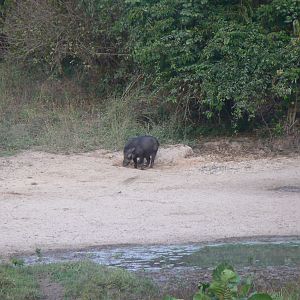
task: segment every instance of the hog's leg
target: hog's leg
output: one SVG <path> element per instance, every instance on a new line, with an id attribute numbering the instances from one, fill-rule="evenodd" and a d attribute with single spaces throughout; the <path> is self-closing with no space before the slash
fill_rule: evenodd
<path id="1" fill-rule="evenodd" d="M 146 158 L 147 164 L 146 162 L 146 167 L 149 167 L 150 161 L 150 156 L 147 156 Z"/>
<path id="2" fill-rule="evenodd" d="M 143 170 L 144 170 L 144 158 L 146 157 L 142 156 L 139 161 L 140 169 Z"/>
<path id="3" fill-rule="evenodd" d="M 153 152 L 155 153 L 152 153 L 151 158 L 150 168 L 152 168 L 154 164 L 154 162 L 156 155 L 157 152 Z"/>
<path id="4" fill-rule="evenodd" d="M 138 164 L 141 165 L 145 164 L 144 163 L 144 157 L 140 157 L 142 158 L 139 158 Z"/>
<path id="5" fill-rule="evenodd" d="M 137 168 L 138 162 L 137 161 L 137 157 L 135 157 L 133 158 L 134 164 L 134 168 Z"/>

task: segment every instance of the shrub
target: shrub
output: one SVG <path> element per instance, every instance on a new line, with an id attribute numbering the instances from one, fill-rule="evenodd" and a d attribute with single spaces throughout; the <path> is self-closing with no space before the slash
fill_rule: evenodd
<path id="1" fill-rule="evenodd" d="M 199 291 L 194 295 L 193 300 L 273 300 L 268 294 L 262 293 L 253 292 L 249 295 L 252 287 L 251 282 L 249 278 L 242 282 L 238 275 L 234 270 L 233 267 L 225 263 L 218 265 L 214 270 L 211 283 L 199 283 Z M 163 300 L 175 300 L 177 299 L 168 296 Z"/>

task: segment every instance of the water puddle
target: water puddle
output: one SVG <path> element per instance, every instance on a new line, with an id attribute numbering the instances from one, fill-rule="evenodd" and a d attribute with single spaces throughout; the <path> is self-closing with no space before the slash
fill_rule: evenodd
<path id="1" fill-rule="evenodd" d="M 155 271 L 178 268 L 210 268 L 214 267 L 221 262 L 226 261 L 237 267 L 244 267 L 253 266 L 260 267 L 275 266 L 300 267 L 300 240 L 286 239 L 280 240 L 256 241 L 229 242 L 227 243 L 202 244 L 174 245 L 127 246 L 92 248 L 86 250 L 42 253 L 38 256 L 34 255 L 22 257 L 27 265 L 75 261 L 88 259 L 98 264 L 116 267 L 120 267 L 130 271 Z"/>

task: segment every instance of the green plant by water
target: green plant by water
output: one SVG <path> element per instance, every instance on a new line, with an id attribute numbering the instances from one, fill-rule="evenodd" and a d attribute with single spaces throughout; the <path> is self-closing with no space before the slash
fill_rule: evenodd
<path id="1" fill-rule="evenodd" d="M 199 283 L 199 288 L 198 292 L 194 295 L 193 300 L 272 300 L 272 298 L 269 294 L 265 293 L 250 292 L 252 288 L 252 280 L 249 278 L 243 280 L 239 277 L 237 273 L 232 266 L 226 263 L 222 263 L 216 267 L 213 271 L 212 277 L 212 281 L 208 283 Z M 173 297 L 168 296 L 163 299 L 166 300 L 180 300 Z"/>

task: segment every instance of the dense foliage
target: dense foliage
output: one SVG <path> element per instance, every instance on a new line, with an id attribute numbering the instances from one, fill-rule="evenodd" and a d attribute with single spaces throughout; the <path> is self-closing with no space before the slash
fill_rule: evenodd
<path id="1" fill-rule="evenodd" d="M 282 108 L 286 103 L 294 100 L 299 86 L 300 45 L 299 34 L 296 29 L 300 12 L 300 6 L 299 1 L 282 0 L 278 1 L 188 1 L 184 0 L 172 1 L 164 1 L 156 0 L 150 1 L 131 1 L 130 17 L 131 23 L 133 52 L 134 58 L 143 68 L 147 73 L 152 73 L 155 79 L 154 84 L 166 91 L 169 99 L 177 103 L 183 102 L 189 109 L 190 117 L 199 117 L 198 109 L 208 117 L 219 116 L 226 107 L 231 120 L 245 116 L 252 117 L 260 113 L 264 113 L 278 105 Z"/>
<path id="2" fill-rule="evenodd" d="M 44 0 L 2 1 L 1 11 L 3 35 L 7 41 L 6 60 L 17 62 L 28 69 L 35 67 L 42 69 L 49 75 L 62 76 L 80 74 L 81 82 L 87 83 L 103 95 L 120 91 L 137 78 L 147 85 L 148 92 L 155 92 L 160 104 L 153 107 L 176 115 L 194 128 L 208 121 L 239 129 L 263 122 L 267 124 L 277 123 L 288 114 L 288 125 L 292 126 L 296 119 L 297 106 L 300 82 L 300 0 L 154 0 L 78 0 L 74 1 Z"/>

